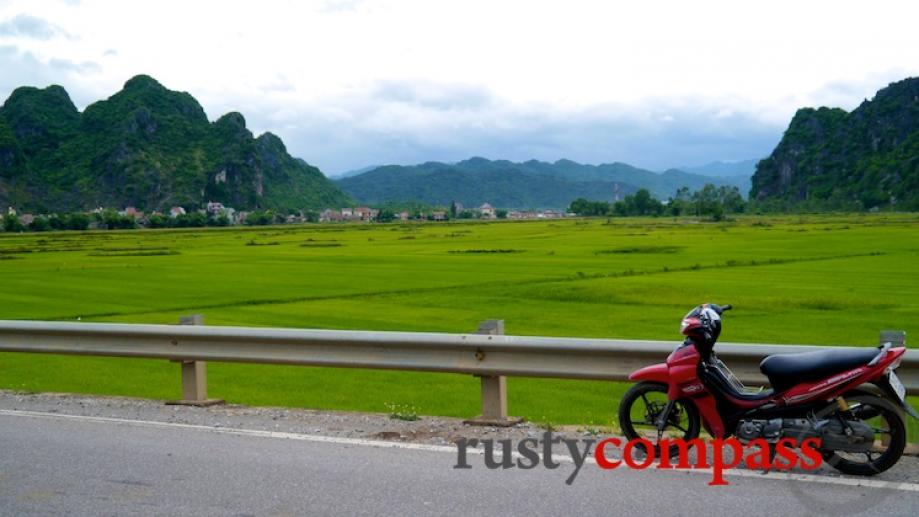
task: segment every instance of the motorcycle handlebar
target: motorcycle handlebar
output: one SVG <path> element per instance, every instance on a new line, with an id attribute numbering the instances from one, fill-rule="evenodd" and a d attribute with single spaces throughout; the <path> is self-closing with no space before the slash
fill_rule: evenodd
<path id="1" fill-rule="evenodd" d="M 721 305 L 715 304 L 709 304 L 709 307 L 715 311 L 719 316 L 724 312 L 732 309 L 732 305 L 730 304 Z"/>

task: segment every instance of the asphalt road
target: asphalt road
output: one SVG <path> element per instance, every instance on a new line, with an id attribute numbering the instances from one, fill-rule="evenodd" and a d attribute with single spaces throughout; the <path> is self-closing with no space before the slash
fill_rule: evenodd
<path id="1" fill-rule="evenodd" d="M 728 475 L 728 487 L 709 487 L 707 473 L 620 470 L 606 471 L 587 463 L 571 487 L 564 482 L 574 465 L 564 464 L 557 470 L 488 470 L 479 455 L 470 457 L 471 470 L 455 470 L 456 448 L 409 444 L 397 444 L 185 425 L 5 411 L 0 412 L 0 515 L 419 515 L 576 515 L 786 515 L 919 515 L 919 485 L 879 482 L 863 487 L 848 479 L 769 476 L 751 472 Z"/>

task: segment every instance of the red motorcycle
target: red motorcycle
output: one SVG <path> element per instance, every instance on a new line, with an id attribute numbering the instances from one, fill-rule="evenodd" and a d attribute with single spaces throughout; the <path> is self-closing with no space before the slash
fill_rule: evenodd
<path id="1" fill-rule="evenodd" d="M 793 438 L 798 443 L 808 438 L 820 438 L 820 452 L 826 462 L 846 474 L 873 475 L 891 468 L 902 455 L 907 439 L 903 410 L 919 420 L 919 414 L 906 402 L 905 389 L 895 372 L 906 349 L 886 343 L 875 349 L 831 350 L 769 356 L 760 363 L 760 370 L 769 380 L 771 389 L 745 387 L 715 354 L 714 346 L 721 332 L 721 316 L 731 305 L 704 304 L 693 309 L 682 319 L 681 332 L 687 337 L 663 363 L 645 367 L 630 374 L 630 380 L 641 381 L 629 389 L 620 403 L 619 420 L 622 432 L 628 439 L 645 438 L 655 444 L 655 456 L 662 454 L 658 444 L 662 438 L 691 440 L 699 436 L 701 424 L 713 438 L 736 437 L 742 444 L 761 438 L 773 445 L 783 438 Z M 678 453 L 678 447 L 672 444 L 668 453 L 672 457 Z"/>

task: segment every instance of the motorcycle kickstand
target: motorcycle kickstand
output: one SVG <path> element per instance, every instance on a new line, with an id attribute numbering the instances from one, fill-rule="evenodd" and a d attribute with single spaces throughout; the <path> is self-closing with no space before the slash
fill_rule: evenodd
<path id="1" fill-rule="evenodd" d="M 761 474 L 765 475 L 771 472 L 773 467 L 775 458 L 777 453 L 777 447 L 775 443 L 769 443 L 768 448 L 769 452 L 768 457 L 768 464 L 761 469 Z"/>

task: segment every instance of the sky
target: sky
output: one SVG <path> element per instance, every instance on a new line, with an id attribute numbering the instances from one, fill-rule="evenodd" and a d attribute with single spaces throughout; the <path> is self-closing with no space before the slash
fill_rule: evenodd
<path id="1" fill-rule="evenodd" d="M 171 89 L 192 93 L 213 121 L 228 111 L 241 111 L 255 135 L 269 130 L 283 138 L 290 152 L 332 175 L 372 165 L 456 161 L 473 156 L 516 160 L 565 158 L 587 163 L 623 162 L 655 170 L 714 161 L 737 161 L 768 156 L 798 107 L 827 105 L 850 110 L 891 82 L 919 74 L 919 2 L 783 1 L 530 1 L 346 0 L 292 1 L 0 0 L 0 101 L 19 86 L 64 85 L 79 109 L 115 93 L 135 74 L 149 74 Z"/>

